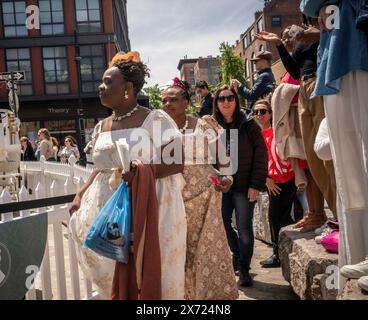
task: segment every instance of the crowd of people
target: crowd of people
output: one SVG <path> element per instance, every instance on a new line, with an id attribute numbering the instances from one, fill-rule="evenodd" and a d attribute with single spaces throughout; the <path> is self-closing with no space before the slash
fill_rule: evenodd
<path id="1" fill-rule="evenodd" d="M 21 146 L 21 161 L 39 161 L 42 155 L 46 161 L 57 161 L 63 163 L 69 163 L 69 159 L 72 155 L 76 161 L 80 161 L 80 153 L 78 148 L 76 139 L 72 136 L 69 135 L 64 138 L 64 145 L 59 147 L 59 143 L 56 138 L 51 136 L 49 130 L 46 128 L 41 128 L 38 132 L 38 139 L 34 145 L 28 137 L 24 136 L 20 138 Z"/>
<path id="2" fill-rule="evenodd" d="M 273 254 L 260 264 L 265 268 L 280 267 L 278 238 L 281 228 L 290 225 L 296 230 L 328 235 L 331 223 L 340 229 L 339 262 L 341 277 L 360 278 L 359 285 L 368 291 L 368 233 L 364 231 L 368 223 L 367 125 L 368 110 L 366 85 L 368 81 L 368 46 L 366 24 L 360 29 L 355 25 L 364 1 L 334 1 L 340 8 L 339 30 L 327 25 L 326 6 L 331 5 L 331 1 L 303 0 L 300 6 L 307 24 L 303 28 L 289 27 L 279 36 L 266 31 L 256 34 L 256 38 L 275 44 L 287 72 L 277 86 L 271 69 L 272 53 L 261 51 L 253 60 L 259 76 L 251 90 L 235 79 L 211 93 L 205 80 L 196 84 L 196 92 L 203 98 L 196 117 L 185 112 L 190 102 L 190 86 L 177 78 L 162 94 L 162 110 L 151 110 L 138 105 L 137 97 L 150 73 L 137 52 L 118 53 L 104 74 L 99 90 L 101 103 L 114 112 L 96 125 L 90 145 L 95 169 L 86 183 L 77 194 L 71 206 L 70 234 L 75 243 L 79 263 L 86 276 L 92 280 L 102 297 L 116 299 L 236 299 L 238 295 L 235 275 L 239 275 L 238 285 L 246 287 L 254 285 L 250 270 L 254 246 L 253 221 L 254 206 L 261 192 L 267 192 L 269 197 L 269 220 Z M 122 180 L 130 187 L 132 208 L 132 231 L 128 264 L 106 258 L 84 247 L 83 243 L 94 220 Z M 129 145 L 130 166 L 121 170 L 121 156 L 116 142 L 122 139 Z M 42 132 L 40 148 L 51 157 L 52 147 L 49 135 Z M 303 215 L 298 219 L 295 207 L 298 198 Z M 241 107 L 238 94 L 249 102 L 245 110 Z M 71 153 L 72 143 L 68 142 L 65 158 Z M 138 144 L 143 141 L 148 142 L 143 147 Z M 332 215 L 327 218 L 327 206 Z"/>

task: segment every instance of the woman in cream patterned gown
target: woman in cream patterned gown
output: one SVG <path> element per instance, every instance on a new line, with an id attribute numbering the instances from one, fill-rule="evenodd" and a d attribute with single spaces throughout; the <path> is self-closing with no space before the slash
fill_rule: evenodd
<path id="1" fill-rule="evenodd" d="M 175 121 L 180 131 L 184 134 L 185 156 L 184 178 L 186 182 L 183 192 L 183 196 L 187 220 L 187 243 L 185 277 L 185 298 L 192 300 L 229 300 L 238 298 L 238 291 L 232 265 L 231 255 L 228 246 L 221 214 L 221 193 L 216 191 L 214 183 L 208 177 L 213 176 L 221 180 L 219 173 L 211 164 L 204 164 L 208 156 L 204 151 L 205 144 L 197 144 L 196 139 L 208 138 L 209 143 L 217 140 L 217 131 L 219 127 L 216 121 L 207 116 L 201 119 L 186 116 L 185 111 L 190 101 L 188 96 L 186 83 L 174 78 L 174 84 L 162 94 L 163 108 Z M 227 177 L 223 177 L 222 181 L 224 185 L 222 191 L 226 191 L 231 185 Z"/>

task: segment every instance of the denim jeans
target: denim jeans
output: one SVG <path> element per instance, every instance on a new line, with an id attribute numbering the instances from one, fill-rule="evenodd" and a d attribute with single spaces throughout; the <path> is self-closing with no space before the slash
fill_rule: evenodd
<path id="1" fill-rule="evenodd" d="M 250 270 L 250 265 L 253 254 L 254 244 L 253 221 L 253 211 L 256 202 L 249 202 L 246 191 L 242 192 L 236 192 L 230 191 L 229 193 L 223 194 L 222 203 L 222 215 L 225 229 L 229 246 L 233 256 L 238 258 L 240 269 L 246 271 Z M 234 208 L 235 210 L 236 224 L 238 233 L 236 233 L 232 226 L 232 216 Z"/>

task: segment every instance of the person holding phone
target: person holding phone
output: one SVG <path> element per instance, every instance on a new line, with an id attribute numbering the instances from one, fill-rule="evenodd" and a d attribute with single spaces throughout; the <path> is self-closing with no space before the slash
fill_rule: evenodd
<path id="1" fill-rule="evenodd" d="M 248 119 L 245 113 L 241 111 L 238 97 L 234 88 L 230 86 L 226 85 L 218 89 L 215 95 L 213 109 L 215 119 L 222 126 L 226 132 L 226 150 L 233 164 L 237 164 L 236 169 L 233 165 L 233 183 L 229 191 L 223 194 L 222 203 L 222 215 L 227 235 L 228 243 L 233 255 L 234 259 L 238 264 L 239 272 L 239 286 L 252 286 L 253 282 L 252 278 L 249 272 L 254 247 L 253 216 L 254 206 L 260 191 L 264 190 L 268 171 L 268 157 L 267 148 L 263 139 L 260 128 L 253 119 Z M 234 209 L 236 218 L 237 232 L 233 229 L 232 222 L 232 217 Z M 237 155 L 233 155 L 230 151 L 234 147 L 238 149 Z"/>

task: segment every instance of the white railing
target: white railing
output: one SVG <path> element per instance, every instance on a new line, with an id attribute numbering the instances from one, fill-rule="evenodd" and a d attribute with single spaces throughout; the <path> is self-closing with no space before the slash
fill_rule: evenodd
<path id="1" fill-rule="evenodd" d="M 38 161 L 21 162 L 20 169 L 24 183 L 33 196 L 37 185 L 41 184 L 46 191 L 46 197 L 52 196 L 51 190 L 54 190 L 54 196 L 56 196 L 75 193 L 75 189 L 83 185 L 93 171 L 93 167 L 82 167 L 76 164 L 76 160 L 73 156 L 69 158 L 69 164 L 63 164 L 55 162 L 49 162 L 44 160 Z M 55 186 L 52 186 L 53 182 Z"/>
<path id="2" fill-rule="evenodd" d="M 42 293 L 42 300 L 59 299 L 63 300 L 70 299 L 78 300 L 83 299 L 98 299 L 98 294 L 92 290 L 92 283 L 83 277 L 82 273 L 79 269 L 74 244 L 68 233 L 68 225 L 70 217 L 68 209 L 69 204 L 63 204 L 44 208 L 36 208 L 33 210 L 27 210 L 21 211 L 16 215 L 12 212 L 0 214 L 0 223 L 6 223 L 16 219 L 20 219 L 31 216 L 47 212 L 48 218 L 48 234 L 46 246 L 41 268 L 34 285 L 28 292 L 26 296 L 28 300 L 33 300 L 41 298 L 36 296 L 36 291 L 41 291 Z M 75 163 L 71 165 L 42 161 L 40 162 L 21 162 L 21 173 L 24 179 L 28 184 L 27 188 L 23 186 L 19 192 L 19 201 L 33 200 L 73 194 L 80 189 L 94 168 L 84 168 L 77 165 Z M 1 193 L 0 198 L 0 204 L 11 202 L 11 197 L 8 188 L 4 188 Z M 28 192 L 28 189 L 32 191 L 31 196 Z"/>

